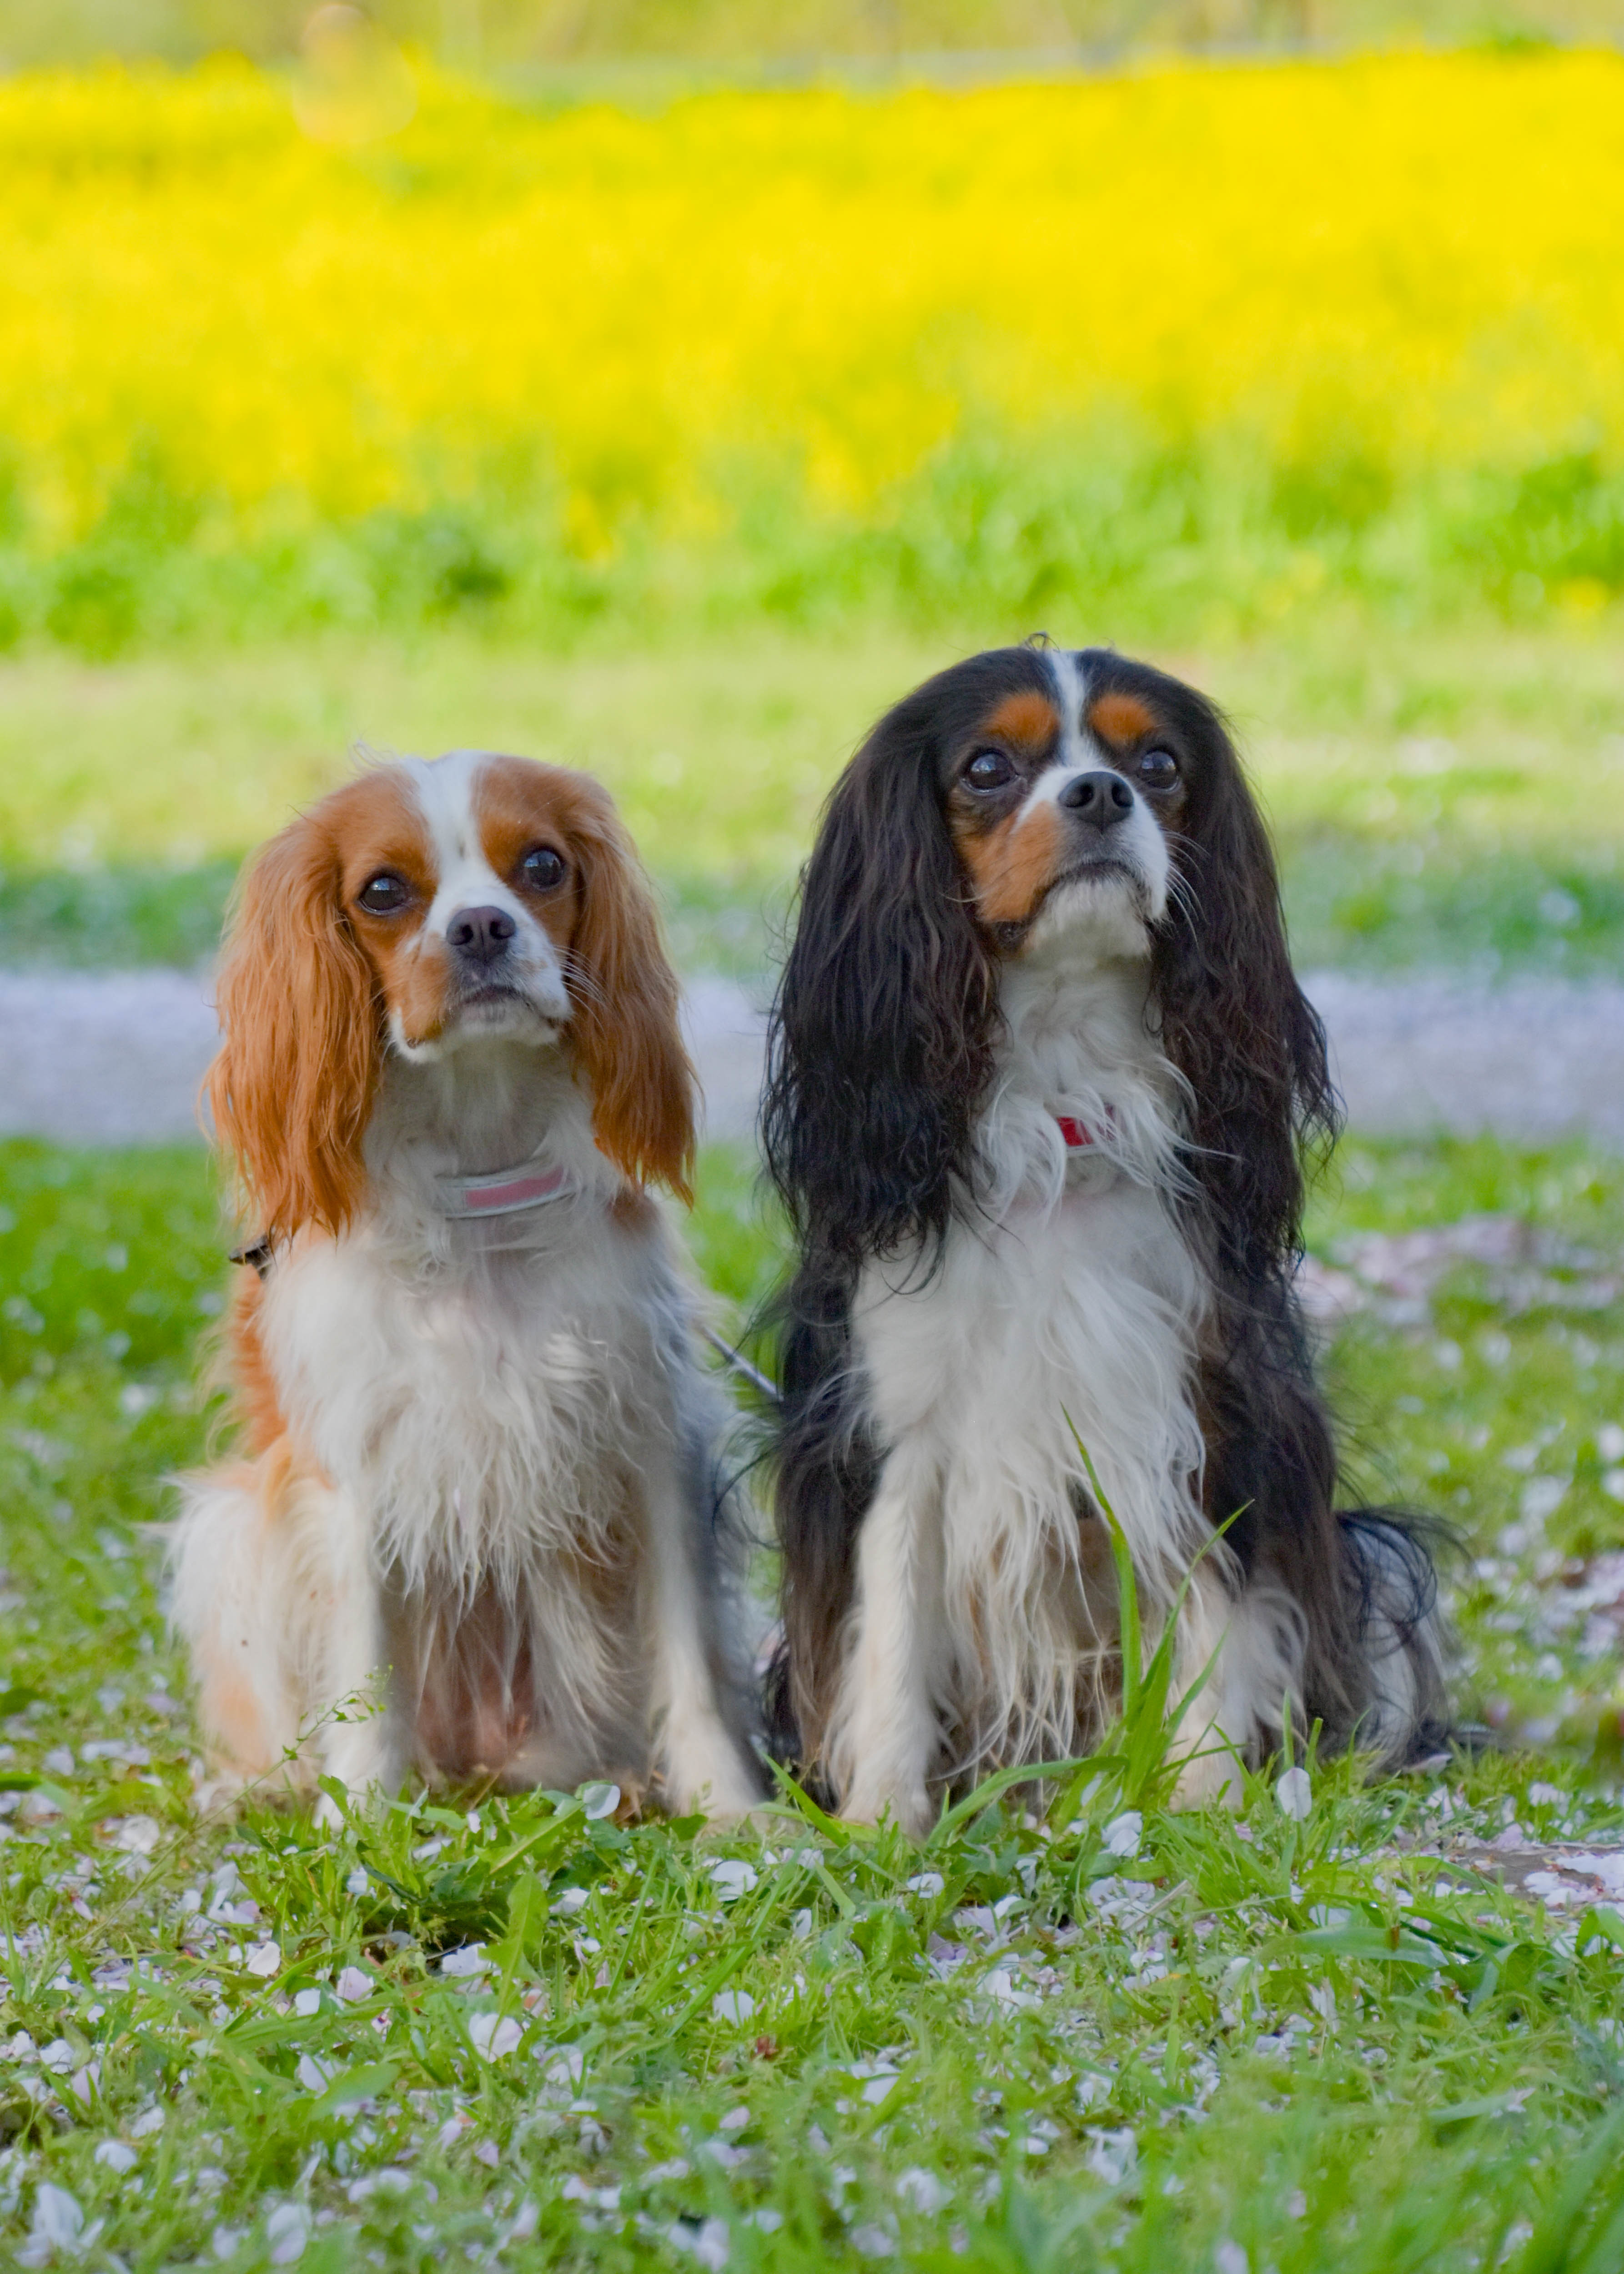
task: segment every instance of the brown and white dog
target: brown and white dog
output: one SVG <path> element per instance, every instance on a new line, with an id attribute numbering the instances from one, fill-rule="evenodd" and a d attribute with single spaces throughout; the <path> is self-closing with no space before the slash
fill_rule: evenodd
<path id="1" fill-rule="evenodd" d="M 184 1479 L 173 1564 L 174 1615 L 192 1650 L 208 1741 L 223 1770 L 252 1779 L 289 1759 L 357 1789 L 395 1790 L 407 1772 L 560 1787 L 598 1775 L 653 1787 L 667 1806 L 740 1814 L 760 1792 L 733 1653 L 716 1448 L 724 1410 L 695 1352 L 696 1305 L 650 1183 L 688 1195 L 694 1091 L 649 888 L 605 793 L 580 773 L 462 750 L 369 771 L 316 805 L 264 848 L 249 869 L 218 987 L 224 1041 L 208 1081 L 214 1118 L 261 1239 L 232 1314 L 229 1345 L 246 1457 Z"/>
<path id="2" fill-rule="evenodd" d="M 778 1743 L 824 1782 L 846 1814 L 925 1826 L 944 1791 L 988 1769 L 1078 1755 L 1096 1741 L 1120 1688 L 1113 1559 L 1078 1434 L 1130 1543 L 1140 1599 L 1154 1625 L 1204 1547 L 1178 1637 L 1181 1689 L 1212 1668 L 1183 1735 L 1187 1797 L 1234 1787 L 1233 1760 L 1259 1761 L 1289 1719 L 1394 1760 L 1435 1742 L 1441 1706 L 1432 1569 L 1421 1539 L 1393 1511 L 1338 1510 L 1335 1451 L 1293 1287 L 1304 1187 L 1298 1146 L 1335 1126 L 1322 1028 L 1291 973 L 1268 840 L 1217 712 L 1192 689 L 1113 652 L 1024 646 L 975 656 L 919 688 L 880 722 L 834 788 L 802 885 L 798 927 L 775 1008 L 763 1139 L 801 1251 L 784 1303 L 778 1481 L 786 1638 L 777 1680 Z"/>

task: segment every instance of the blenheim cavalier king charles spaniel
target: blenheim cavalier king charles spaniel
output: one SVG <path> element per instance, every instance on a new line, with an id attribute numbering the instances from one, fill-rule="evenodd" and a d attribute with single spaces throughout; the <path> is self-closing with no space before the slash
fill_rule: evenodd
<path id="1" fill-rule="evenodd" d="M 327 798 L 265 847 L 250 868 L 218 988 L 224 1040 L 207 1083 L 216 1131 L 235 1158 L 260 1241 L 242 1279 L 229 1332 L 245 1458 L 187 1479 L 174 1557 L 174 1614 L 192 1653 L 206 1729 L 220 1766 L 247 1779 L 293 1760 L 357 1790 L 396 1790 L 407 1772 L 568 1788 L 592 1775 L 654 1785 L 667 1807 L 741 1814 L 760 1794 L 733 1651 L 716 1458 L 723 1408 L 696 1354 L 696 1302 L 650 1183 L 687 1196 L 693 1142 L 693 1085 L 649 889 L 605 794 L 587 777 L 508 757 L 460 752 L 370 771 Z"/>
<path id="2" fill-rule="evenodd" d="M 1064 651 L 1036 644 L 980 655 L 936 676 L 883 719 L 837 785 L 803 880 L 798 927 L 774 1012 L 763 1134 L 800 1251 L 784 1306 L 778 1479 L 786 1623 L 774 1702 L 778 1736 L 851 1817 L 925 1828 L 945 1793 L 996 1767 L 1076 1757 L 1097 1740 L 1121 1691 L 1114 1562 L 1079 1439 L 1130 1545 L 1140 1602 L 1154 1630 L 1195 1564 L 1177 1635 L 1183 1797 L 1216 1796 L 1276 1746 L 1285 1720 L 1395 1763 L 1435 1742 L 1442 1706 L 1432 1566 L 1420 1539 L 1394 1512 L 1337 1508 L 1335 1450 L 1293 1285 L 1304 1193 L 1301 1146 L 1333 1136 L 1336 1110 L 1321 1026 L 1292 975 L 1269 841 L 1217 711 L 1186 685 L 1109 651 Z"/>

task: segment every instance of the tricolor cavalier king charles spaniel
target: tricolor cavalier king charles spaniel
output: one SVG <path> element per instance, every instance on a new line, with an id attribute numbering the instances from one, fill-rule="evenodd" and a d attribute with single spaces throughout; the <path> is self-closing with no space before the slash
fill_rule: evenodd
<path id="1" fill-rule="evenodd" d="M 730 1633 L 717 1472 L 720 1404 L 695 1351 L 696 1302 L 650 1184 L 687 1195 L 693 1143 L 693 1085 L 649 889 L 605 794 L 588 777 L 509 757 L 464 752 L 367 772 L 286 828 L 252 863 L 219 983 L 224 1042 L 207 1084 L 217 1132 L 234 1156 L 259 1242 L 242 1278 L 229 1334 L 245 1457 L 186 1480 L 174 1561 L 175 1616 L 191 1647 L 213 1754 L 229 1773 L 255 1778 L 291 1758 L 356 1790 L 396 1790 L 405 1773 L 565 1787 L 595 1775 L 653 1786 L 668 1806 L 741 1814 L 760 1792 Z M 372 1712 L 348 1701 L 380 1689 Z"/>
<path id="2" fill-rule="evenodd" d="M 803 882 L 798 926 L 772 1017 L 763 1142 L 800 1248 L 784 1307 L 778 1482 L 786 1623 L 774 1713 L 781 1737 L 852 1818 L 926 1827 L 945 1793 L 996 1767 L 1076 1757 L 1097 1739 L 1121 1690 L 1114 1562 L 1079 1440 L 1130 1545 L 1139 1600 L 1154 1628 L 1195 1565 L 1176 1637 L 1178 1695 L 1210 1668 L 1177 1735 L 1185 1799 L 1217 1796 L 1277 1745 L 1285 1720 L 1395 1763 L 1435 1742 L 1442 1703 L 1432 1567 L 1420 1538 L 1391 1511 L 1338 1508 L 1336 1453 L 1293 1284 L 1304 1194 L 1301 1148 L 1335 1132 L 1323 1028 L 1291 973 L 1270 844 L 1218 712 L 1188 686 L 1111 651 L 1029 645 L 979 655 L 934 677 L 883 719 L 835 787 Z"/>

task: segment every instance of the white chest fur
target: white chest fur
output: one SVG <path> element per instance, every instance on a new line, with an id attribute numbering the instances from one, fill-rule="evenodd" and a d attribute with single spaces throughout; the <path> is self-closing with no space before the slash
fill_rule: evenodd
<path id="1" fill-rule="evenodd" d="M 632 1391 L 659 1378 L 649 1315 L 663 1294 L 668 1308 L 680 1301 L 675 1281 L 660 1289 L 648 1246 L 571 1221 L 575 1204 L 563 1202 L 548 1211 L 545 1239 L 522 1247 L 485 1246 L 483 1225 L 466 1228 L 456 1253 L 413 1275 L 377 1231 L 366 1228 L 291 1257 L 272 1277 L 264 1314 L 265 1336 L 288 1414 L 326 1473 L 361 1510 L 375 1558 L 410 1587 L 433 1568 L 451 1578 L 479 1571 L 504 1584 L 564 1544 L 588 1551 L 616 1515 L 616 1478 L 651 1419 Z"/>
<path id="2" fill-rule="evenodd" d="M 1206 1300 L 1205 1280 L 1168 1203 L 1177 1172 L 1177 1081 L 1147 1024 L 1144 966 L 1114 961 L 1079 979 L 1043 962 L 1014 972 L 1004 990 L 1006 1039 L 980 1136 L 979 1209 L 966 1207 L 933 1273 L 895 1261 L 866 1272 L 853 1317 L 873 1421 L 887 1462 L 875 1515 L 907 1505 L 930 1689 L 967 1754 L 1072 1749 L 1106 1640 L 1091 1616 L 1106 1541 L 1087 1508 L 1080 1436 L 1132 1546 L 1147 1596 L 1166 1602 L 1199 1536 L 1201 1437 L 1193 1399 L 1196 1338 Z M 1068 1154 L 1058 1118 L 1080 1120 L 1095 1141 Z"/>
<path id="3" fill-rule="evenodd" d="M 371 1192 L 368 1211 L 342 1238 L 298 1244 L 270 1275 L 261 1329 L 285 1414 L 327 1476 L 354 1506 L 375 1565 L 404 1588 L 490 1581 L 508 1598 L 562 1549 L 576 1559 L 605 1551 L 606 1530 L 623 1516 L 628 1476 L 652 1442 L 668 1452 L 676 1426 L 674 1385 L 664 1360 L 684 1345 L 689 1302 L 674 1253 L 651 1204 L 623 1224 L 613 1205 L 620 1181 L 592 1145 L 584 1102 L 564 1073 L 529 1056 L 487 1048 L 476 1068 L 392 1066 L 367 1135 Z M 448 1222 L 440 1201 L 440 1178 L 532 1158 L 563 1177 L 566 1196 L 490 1222 Z"/>

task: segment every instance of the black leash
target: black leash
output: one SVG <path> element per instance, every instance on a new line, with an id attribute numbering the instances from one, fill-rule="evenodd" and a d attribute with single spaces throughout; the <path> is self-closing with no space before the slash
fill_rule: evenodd
<path id="1" fill-rule="evenodd" d="M 704 1337 L 720 1353 L 726 1364 L 773 1404 L 782 1404 L 782 1392 L 770 1378 L 758 1369 L 736 1349 L 709 1327 L 702 1328 Z"/>

